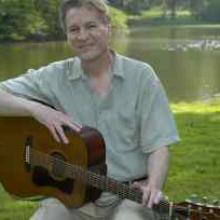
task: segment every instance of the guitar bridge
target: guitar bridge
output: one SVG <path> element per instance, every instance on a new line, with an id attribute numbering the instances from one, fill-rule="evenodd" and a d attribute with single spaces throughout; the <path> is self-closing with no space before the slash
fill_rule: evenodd
<path id="1" fill-rule="evenodd" d="M 32 168 L 31 161 L 31 150 L 33 147 L 33 138 L 32 136 L 28 136 L 25 143 L 24 155 L 24 159 L 25 167 L 28 172 L 30 172 Z"/>

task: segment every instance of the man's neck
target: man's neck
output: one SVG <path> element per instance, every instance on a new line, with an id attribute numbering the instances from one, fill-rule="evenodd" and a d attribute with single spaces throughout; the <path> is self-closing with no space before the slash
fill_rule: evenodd
<path id="1" fill-rule="evenodd" d="M 86 73 L 91 78 L 96 78 L 96 79 L 104 77 L 102 76 L 108 73 L 111 68 L 112 64 L 113 58 L 112 52 L 109 50 L 101 56 L 96 59 L 90 61 L 86 61 L 82 60 L 82 67 Z"/>

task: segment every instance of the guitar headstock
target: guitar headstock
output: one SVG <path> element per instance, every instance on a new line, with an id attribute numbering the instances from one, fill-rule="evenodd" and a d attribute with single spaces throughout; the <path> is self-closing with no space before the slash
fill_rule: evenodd
<path id="1" fill-rule="evenodd" d="M 220 209 L 219 202 L 218 200 L 208 201 L 208 197 L 204 197 L 201 199 L 194 195 L 190 198 L 192 199 L 187 199 L 187 200 L 183 202 L 177 203 L 174 205 L 176 213 L 179 217 L 180 220 L 220 220 Z"/>

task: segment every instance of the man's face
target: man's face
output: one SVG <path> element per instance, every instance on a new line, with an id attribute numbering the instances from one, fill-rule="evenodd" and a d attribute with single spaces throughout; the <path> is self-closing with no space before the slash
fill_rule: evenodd
<path id="1" fill-rule="evenodd" d="M 84 6 L 86 7 L 74 8 L 67 11 L 66 18 L 66 26 L 67 38 L 68 42 L 72 48 L 82 60 L 87 61 L 91 61 L 96 59 L 103 55 L 107 51 L 108 47 L 108 42 L 111 32 L 109 24 L 105 22 L 102 16 L 98 10 L 91 6 Z"/>

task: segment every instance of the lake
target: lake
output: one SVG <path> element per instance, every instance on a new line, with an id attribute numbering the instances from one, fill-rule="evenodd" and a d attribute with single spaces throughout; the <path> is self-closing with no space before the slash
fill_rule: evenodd
<path id="1" fill-rule="evenodd" d="M 167 92 L 169 98 L 171 102 L 188 102 L 200 100 L 206 101 L 213 97 L 220 96 L 220 25 L 212 26 L 202 26 L 150 26 L 133 28 L 128 36 L 118 35 L 115 36 L 111 44 L 121 54 L 147 62 L 152 65 L 163 84 Z M 0 44 L 0 80 L 4 80 L 18 75 L 23 73 L 30 68 L 36 68 L 54 61 L 69 57 L 73 55 L 65 42 L 45 42 L 43 43 L 14 43 Z"/>

